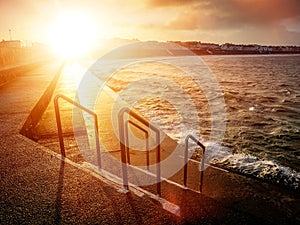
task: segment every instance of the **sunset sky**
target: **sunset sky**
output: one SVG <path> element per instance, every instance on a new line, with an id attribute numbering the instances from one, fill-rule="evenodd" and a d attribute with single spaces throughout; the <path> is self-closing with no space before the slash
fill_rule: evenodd
<path id="1" fill-rule="evenodd" d="M 19 39 L 49 43 L 55 36 L 59 38 L 58 32 L 65 32 L 66 27 L 56 28 L 64 21 L 57 19 L 68 13 L 73 19 L 65 20 L 65 25 L 77 30 L 71 34 L 76 36 L 76 32 L 90 36 L 94 39 L 115 37 L 132 39 L 137 38 L 141 40 L 199 40 L 203 42 L 209 42 L 224 43 L 228 42 L 237 43 L 253 43 L 273 45 L 300 45 L 300 0 L 149 0 L 145 1 L 133 0 L 122 1 L 114 0 L 87 0 L 83 1 L 75 0 L 0 0 L 0 39 L 9 39 L 8 29 L 12 30 L 13 39 Z"/>

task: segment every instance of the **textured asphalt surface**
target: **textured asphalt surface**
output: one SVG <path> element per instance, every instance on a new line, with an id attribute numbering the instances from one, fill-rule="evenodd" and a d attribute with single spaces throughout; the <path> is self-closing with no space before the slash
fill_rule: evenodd
<path id="1" fill-rule="evenodd" d="M 0 87 L 0 205 L 0 224 L 297 224 L 299 220 L 299 195 L 293 192 L 231 173 L 209 172 L 205 181 L 204 196 L 166 185 L 171 191 L 166 191 L 166 197 L 173 198 L 181 208 L 181 217 L 176 216 L 164 210 L 160 204 L 146 196 L 140 197 L 130 192 L 126 194 L 121 192 L 114 186 L 110 185 L 92 174 L 75 166 L 67 160 L 62 160 L 55 153 L 18 133 L 30 112 L 49 84 L 60 65 L 59 63 L 49 63 L 17 77 L 14 81 Z M 175 194 L 175 196 L 167 196 L 169 194 Z"/>
<path id="2" fill-rule="evenodd" d="M 134 195 L 119 193 L 116 189 L 104 183 L 87 173 L 71 165 L 60 160 L 47 152 L 47 149 L 19 134 L 19 131 L 34 105 L 47 87 L 60 65 L 55 63 L 37 68 L 19 77 L 12 82 L 0 87 L 0 99 L 1 103 L 0 116 L 0 144 L 0 224 L 126 224 L 168 224 L 177 223 L 178 219 L 164 210 L 156 203 L 148 199 L 140 198 Z"/>

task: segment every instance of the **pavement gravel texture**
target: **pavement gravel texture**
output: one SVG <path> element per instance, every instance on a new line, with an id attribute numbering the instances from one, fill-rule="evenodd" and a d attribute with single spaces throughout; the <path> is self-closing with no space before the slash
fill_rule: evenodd
<path id="1" fill-rule="evenodd" d="M 18 77 L 13 81 L 0 87 L 0 98 L 1 102 L 0 115 L 0 156 L 0 224 L 174 224 L 178 223 L 178 218 L 162 209 L 156 202 L 146 198 L 140 198 L 136 195 L 120 193 L 113 187 L 103 182 L 91 175 L 57 158 L 44 147 L 18 133 L 30 112 L 47 87 L 60 65 L 59 63 L 55 62 L 34 69 Z"/>
<path id="2" fill-rule="evenodd" d="M 287 189 L 232 173 L 221 172 L 213 169 L 206 169 L 203 195 L 189 190 L 184 190 L 163 181 L 163 197 L 180 206 L 181 216 L 177 216 L 163 209 L 161 204 L 145 195 L 140 197 L 133 192 L 123 193 L 115 186 L 99 178 L 68 159 L 63 160 L 59 155 L 57 140 L 52 140 L 52 144 L 48 143 L 53 149 L 45 147 L 19 134 L 21 128 L 31 110 L 42 95 L 60 66 L 60 62 L 53 62 L 38 67 L 17 77 L 14 81 L 0 87 L 0 99 L 1 103 L 0 116 L 0 224 L 299 224 L 300 220 L 299 211 L 299 193 Z M 175 145 L 171 140 L 166 140 L 165 147 Z M 48 125 L 40 125 L 47 130 Z M 173 179 L 177 179 L 175 174 Z"/>

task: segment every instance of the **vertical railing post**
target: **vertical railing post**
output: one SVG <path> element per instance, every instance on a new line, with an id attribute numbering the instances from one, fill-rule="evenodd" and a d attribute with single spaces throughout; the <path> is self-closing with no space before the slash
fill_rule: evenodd
<path id="1" fill-rule="evenodd" d="M 189 139 L 192 139 L 198 146 L 202 148 L 203 153 L 202 156 L 201 164 L 200 181 L 200 187 L 199 187 L 201 194 L 202 192 L 203 184 L 204 170 L 205 152 L 205 146 L 198 140 L 193 136 L 192 135 L 188 135 L 185 140 L 185 145 L 184 162 L 184 186 L 187 187 L 187 175 L 188 157 Z"/>
<path id="2" fill-rule="evenodd" d="M 97 116 L 98 115 L 94 114 L 94 127 L 96 146 L 97 160 L 98 164 L 98 168 L 101 169 L 102 165 L 101 164 L 101 156 L 100 147 L 99 134 L 98 121 Z"/>
<path id="3" fill-rule="evenodd" d="M 129 190 L 128 183 L 127 165 L 126 161 L 125 144 L 124 146 L 125 141 L 124 132 L 124 120 L 123 115 L 125 111 L 124 109 L 120 111 L 118 116 L 119 126 L 119 131 L 120 143 L 121 153 L 122 169 L 123 181 L 123 185 L 126 190 Z"/>
<path id="4" fill-rule="evenodd" d="M 149 157 L 150 159 L 149 154 L 149 139 L 148 141 L 149 137 L 148 132 L 146 134 L 146 159 L 147 169 L 149 172 L 149 166 L 150 162 Z"/>
<path id="5" fill-rule="evenodd" d="M 201 164 L 201 170 L 200 177 L 201 175 L 200 180 L 200 191 L 202 194 L 203 183 L 204 173 L 204 169 L 205 155 L 205 149 L 203 149 L 203 152 Z"/>
<path id="6" fill-rule="evenodd" d="M 185 146 L 184 161 L 184 187 L 187 187 L 187 174 L 188 158 L 188 138 L 186 138 L 185 141 Z"/>
<path id="7" fill-rule="evenodd" d="M 126 151 L 127 159 L 128 164 L 130 164 L 130 159 L 129 144 L 128 130 L 128 126 L 129 122 L 127 119 L 125 126 L 125 147 Z"/>
<path id="8" fill-rule="evenodd" d="M 56 96 L 55 96 L 54 100 L 54 104 L 56 120 L 57 125 L 58 133 L 59 142 L 62 156 L 65 157 L 66 157 L 66 155 L 65 151 L 63 138 L 62 129 L 60 114 L 59 109 L 58 100 L 60 96 L 58 95 Z"/>
<path id="9" fill-rule="evenodd" d="M 157 147 L 156 160 L 157 166 L 156 171 L 157 169 L 157 192 L 159 197 L 161 197 L 161 175 L 160 158 L 160 134 L 157 132 L 156 131 Z"/>

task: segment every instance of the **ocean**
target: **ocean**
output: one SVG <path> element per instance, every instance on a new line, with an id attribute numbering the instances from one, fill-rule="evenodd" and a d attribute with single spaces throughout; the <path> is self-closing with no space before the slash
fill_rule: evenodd
<path id="1" fill-rule="evenodd" d="M 180 143 L 188 132 L 198 137 L 206 146 L 206 157 L 209 163 L 250 176 L 285 185 L 295 189 L 299 189 L 300 177 L 300 81 L 300 55 L 227 55 L 225 56 L 174 56 L 169 59 L 162 57 L 135 61 L 116 69 L 115 73 L 106 79 L 106 85 L 112 89 L 123 99 L 171 137 Z M 222 140 L 217 140 L 212 137 L 214 129 L 219 129 L 217 122 L 222 123 Z M 207 77 L 214 77 L 213 85 L 205 89 Z M 213 121 L 214 116 L 218 113 L 218 108 L 227 115 Z M 194 158 L 200 156 L 195 149 Z M 195 66 L 195 60 L 202 62 Z"/>

